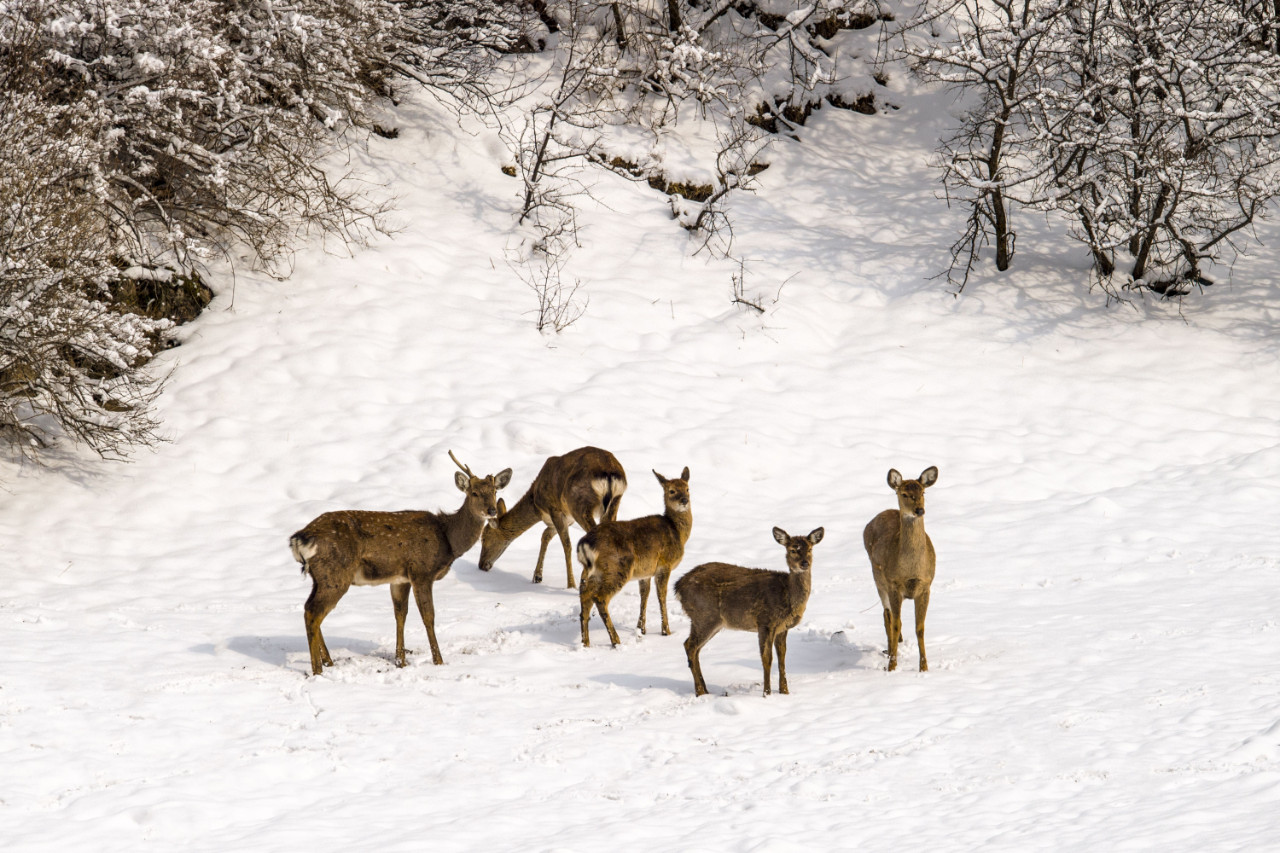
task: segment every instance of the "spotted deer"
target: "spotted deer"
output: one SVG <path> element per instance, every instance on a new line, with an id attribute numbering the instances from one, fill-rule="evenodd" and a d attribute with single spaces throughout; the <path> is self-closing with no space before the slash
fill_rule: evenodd
<path id="1" fill-rule="evenodd" d="M 548 457 L 525 495 L 508 511 L 504 500 L 498 500 L 498 517 L 486 527 L 482 535 L 479 568 L 488 572 L 511 543 L 539 521 L 545 523 L 533 583 L 542 583 L 544 559 L 552 536 L 558 535 L 563 547 L 567 576 L 567 588 L 575 588 L 569 527 L 575 523 L 588 533 L 602 522 L 616 520 L 621 498 L 627 487 L 625 471 L 612 453 L 595 447 L 582 447 L 560 456 Z"/>
<path id="2" fill-rule="evenodd" d="M 608 602 L 631 580 L 640 580 L 640 615 L 637 627 L 642 634 L 646 632 L 646 607 L 652 578 L 656 583 L 663 635 L 670 635 L 666 602 L 667 587 L 671 571 L 679 564 L 692 527 L 692 515 L 688 490 L 689 470 L 686 466 L 679 479 L 668 479 L 653 471 L 663 489 L 665 513 L 622 521 L 610 521 L 601 524 L 580 539 L 576 553 L 582 566 L 579 589 L 581 637 L 584 646 L 590 646 L 588 622 L 593 604 L 603 620 L 613 646 L 620 642 L 608 611 Z"/>
<path id="3" fill-rule="evenodd" d="M 888 641 L 889 671 L 897 669 L 898 644 L 903 640 L 901 610 L 904 599 L 913 599 L 915 603 L 915 627 L 919 651 L 919 670 L 928 671 L 924 637 L 926 615 L 930 597 L 930 587 L 935 575 L 936 557 L 934 547 L 924 528 L 925 489 L 937 482 L 938 468 L 931 466 L 922 472 L 917 480 L 905 480 L 897 470 L 889 469 L 887 482 L 897 495 L 898 508 L 882 511 L 864 528 L 863 539 L 872 567 L 875 584 L 884 609 L 884 623 Z"/>
<path id="4" fill-rule="evenodd" d="M 680 578 L 674 586 L 674 593 L 691 621 L 690 634 L 684 645 L 697 696 L 708 694 L 699 659 L 701 648 L 723 628 L 757 632 L 764 675 L 764 695 L 770 695 L 773 652 L 777 651 L 779 692 L 789 694 L 785 665 L 787 632 L 798 625 L 805 611 L 811 588 L 812 549 L 825 535 L 821 526 L 806 536 L 789 536 L 782 528 L 774 527 L 774 539 L 786 548 L 787 573 L 751 568 L 719 562 L 701 564 Z"/>
<path id="5" fill-rule="evenodd" d="M 475 476 L 467 466 L 463 466 L 450 451 L 450 456 L 462 471 L 454 475 L 457 488 L 466 494 L 462 506 L 453 513 L 418 511 L 383 512 L 346 510 L 323 513 L 290 538 L 290 549 L 314 584 L 303 611 L 313 676 L 333 663 L 321 631 L 321 623 L 352 585 L 390 585 L 396 624 L 396 666 L 405 667 L 404 629 L 410 590 L 414 595 L 431 647 L 433 664 L 443 664 L 434 629 L 433 584 L 447 574 L 453 562 L 477 542 L 486 523 L 497 515 L 497 492 L 508 484 L 512 474 L 510 469 L 484 477 Z"/>

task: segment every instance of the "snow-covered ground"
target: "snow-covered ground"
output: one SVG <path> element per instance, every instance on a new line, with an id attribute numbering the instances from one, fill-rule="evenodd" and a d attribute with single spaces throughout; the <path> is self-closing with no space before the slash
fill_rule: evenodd
<path id="1" fill-rule="evenodd" d="M 1086 255 L 1027 221 L 1013 273 L 978 277 L 958 299 L 935 281 L 956 225 L 924 164 L 941 124 L 943 99 L 898 93 L 902 109 L 872 118 L 827 108 L 773 153 L 759 193 L 734 202 L 736 249 L 747 261 L 747 291 L 769 308 L 763 317 L 730 304 L 733 263 L 698 255 L 657 192 L 601 176 L 570 271 L 591 298 L 587 314 L 559 337 L 532 329 L 533 296 L 506 264 L 514 189 L 492 135 L 462 132 L 426 103 L 404 108 L 399 140 L 370 139 L 369 163 L 399 198 L 399 234 L 347 259 L 308 248 L 286 282 L 242 273 L 161 362 L 174 370 L 161 406 L 171 442 L 125 466 L 68 456 L 49 469 L 5 465 L 0 503 L 0 774 L 0 836 L 7 850 L 1013 850 L 1233 850 L 1273 848 L 1280 825 L 1280 315 L 1280 256 L 1262 248 L 1185 311 L 1157 302 L 1110 308 L 1086 287 Z M 653 475 L 690 467 L 694 525 L 681 571 L 712 559 L 783 569 L 773 525 L 801 534 L 823 525 L 808 613 L 789 641 L 790 695 L 764 697 L 755 636 L 722 632 L 701 656 L 712 696 L 695 699 L 682 645 L 689 623 L 672 598 L 672 636 L 637 635 L 634 584 L 611 607 L 624 644 L 610 649 L 597 619 L 590 650 L 579 646 L 576 593 L 565 589 L 554 545 L 543 585 L 530 584 L 538 533 L 519 539 L 487 575 L 471 550 L 436 588 L 437 628 L 447 665 L 432 666 L 417 613 L 408 621 L 409 667 L 395 669 L 392 609 L 386 588 L 353 588 L 324 624 L 336 665 L 311 679 L 300 611 L 310 587 L 289 554 L 287 536 L 324 510 L 458 507 L 450 449 L 480 474 L 514 468 L 508 504 L 525 490 L 544 458 L 588 443 L 612 450 L 630 473 L 622 518 L 661 511 Z M 881 613 L 860 536 L 866 521 L 893 503 L 886 470 L 912 475 L 939 466 L 926 523 L 939 555 L 928 626 L 930 673 L 917 673 L 910 615 L 901 670 L 886 673 Z"/>

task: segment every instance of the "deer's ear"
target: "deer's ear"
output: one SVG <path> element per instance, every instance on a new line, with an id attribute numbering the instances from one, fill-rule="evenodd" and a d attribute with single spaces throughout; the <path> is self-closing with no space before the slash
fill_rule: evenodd
<path id="1" fill-rule="evenodd" d="M 504 516 L 507 512 L 506 504 L 504 499 L 499 498 L 497 502 L 497 511 L 499 517 Z"/>
<path id="2" fill-rule="evenodd" d="M 656 471 L 656 469 L 651 469 L 660 484 L 665 485 L 669 481 Z"/>
<path id="3" fill-rule="evenodd" d="M 938 470 L 936 466 L 931 466 L 921 473 L 919 480 L 923 487 L 929 487 L 936 483 L 938 478 Z"/>
<path id="4" fill-rule="evenodd" d="M 682 474 L 680 479 L 685 480 L 683 481 L 688 482 L 690 477 L 690 470 L 686 465 L 683 469 Z"/>
<path id="5" fill-rule="evenodd" d="M 512 469 L 508 468 L 496 475 L 495 480 L 496 488 L 501 489 L 508 485 L 512 477 Z"/>
<path id="6" fill-rule="evenodd" d="M 812 545 L 818 544 L 824 538 L 824 528 L 820 527 L 811 532 L 807 537 L 808 542 Z"/>
<path id="7" fill-rule="evenodd" d="M 464 472 L 457 472 L 455 475 L 455 483 L 458 489 L 465 492 L 469 487 L 470 479 Z"/>
<path id="8" fill-rule="evenodd" d="M 888 473 L 887 480 L 888 485 L 893 489 L 896 490 L 900 487 L 903 481 L 902 476 L 896 469 L 890 469 Z"/>
<path id="9" fill-rule="evenodd" d="M 772 532 L 776 541 L 784 546 L 788 544 L 789 537 L 785 530 L 779 527 L 774 527 Z"/>

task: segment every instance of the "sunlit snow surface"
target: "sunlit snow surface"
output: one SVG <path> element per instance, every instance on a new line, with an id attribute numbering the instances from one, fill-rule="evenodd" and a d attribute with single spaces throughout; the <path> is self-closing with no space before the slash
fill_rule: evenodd
<path id="1" fill-rule="evenodd" d="M 1184 308 L 1155 301 L 1111 308 L 1087 286 L 1087 258 L 1047 224 L 1022 217 L 1015 271 L 999 277 L 985 268 L 958 299 L 936 280 L 963 212 L 947 209 L 925 164 L 946 116 L 944 98 L 898 91 L 899 110 L 872 117 L 828 109 L 771 152 L 758 194 L 733 200 L 735 249 L 764 316 L 731 304 L 734 263 L 699 254 L 655 191 L 598 175 L 567 276 L 581 279 L 589 310 L 561 336 L 533 330 L 534 296 L 507 265 L 516 187 L 489 132 L 462 133 L 430 104 L 403 109 L 398 140 L 369 139 L 368 163 L 399 199 L 398 234 L 348 258 L 307 247 L 287 281 L 241 272 L 161 363 L 173 373 L 160 405 L 171 442 L 125 466 L 67 455 L 46 469 L 5 464 L 0 502 L 0 837 L 6 850 L 735 850 L 1264 850 L 1280 833 L 1280 294 L 1280 258 L 1264 247 Z M 690 466 L 694 527 L 680 571 L 714 559 L 782 570 L 785 557 L 769 530 L 824 527 L 807 614 L 789 641 L 790 696 L 764 696 L 755 636 L 725 631 L 701 655 L 712 696 L 695 699 L 682 645 L 689 623 L 672 597 L 672 636 L 638 635 L 635 584 L 611 606 L 624 644 L 611 649 L 597 619 L 590 650 L 578 641 L 578 605 L 553 545 L 543 585 L 530 584 L 539 535 L 531 530 L 485 575 L 473 549 L 435 589 L 444 667 L 432 666 L 420 620 L 409 614 L 410 667 L 394 668 L 394 620 L 386 589 L 353 588 L 323 625 L 336 665 L 311 679 L 300 609 L 310 587 L 289 554 L 287 537 L 323 510 L 458 507 L 449 448 L 481 475 L 513 466 L 512 504 L 548 457 L 588 443 L 612 450 L 630 473 L 622 518 L 661 511 L 652 468 L 669 477 Z M 866 521 L 893 503 L 886 470 L 912 475 L 937 464 L 926 523 L 939 555 L 928 625 L 930 672 L 919 674 L 909 614 L 901 670 L 887 674 L 881 613 L 860 536 Z"/>

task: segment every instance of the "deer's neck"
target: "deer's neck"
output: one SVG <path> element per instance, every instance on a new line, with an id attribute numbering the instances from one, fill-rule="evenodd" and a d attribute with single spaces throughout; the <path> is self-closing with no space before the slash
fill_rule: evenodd
<path id="1" fill-rule="evenodd" d="M 681 547 L 686 543 L 690 535 L 692 526 L 692 513 L 691 508 L 683 511 L 673 511 L 668 508 L 665 513 L 665 517 L 674 528 L 678 537 Z"/>
<path id="2" fill-rule="evenodd" d="M 899 549 L 899 565 L 912 565 L 917 558 L 925 553 L 928 541 L 925 531 L 923 517 L 900 512 Z"/>
<path id="3" fill-rule="evenodd" d="M 794 618 L 798 619 L 804 612 L 811 589 L 811 573 L 808 569 L 789 572 L 788 584 L 791 607 Z"/>
<path id="4" fill-rule="evenodd" d="M 453 514 L 442 516 L 450 558 L 450 562 L 460 556 L 476 544 L 480 537 L 485 525 L 485 520 L 468 511 L 464 502 L 464 506 Z"/>
<path id="5" fill-rule="evenodd" d="M 541 515 L 534 503 L 531 489 L 504 515 L 496 522 L 495 527 L 504 541 L 511 542 L 541 520 Z"/>

